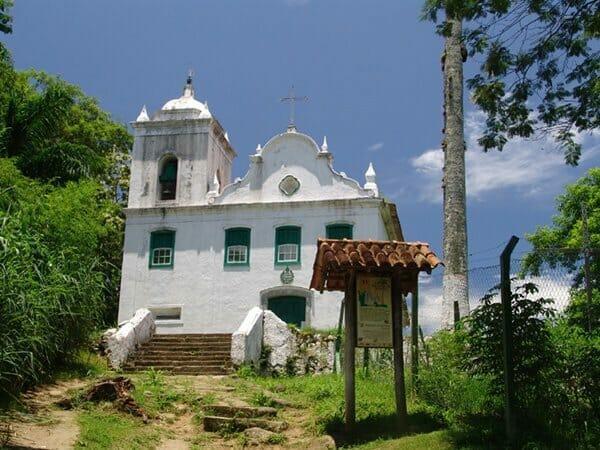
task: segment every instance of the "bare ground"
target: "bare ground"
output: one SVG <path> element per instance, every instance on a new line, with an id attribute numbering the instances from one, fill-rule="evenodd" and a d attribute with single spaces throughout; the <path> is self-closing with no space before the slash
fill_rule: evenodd
<path id="1" fill-rule="evenodd" d="M 94 380 L 69 380 L 39 387 L 25 394 L 22 399 L 27 413 L 15 413 L 10 421 L 13 434 L 8 448 L 17 449 L 71 449 L 75 446 L 79 433 L 77 418 L 79 413 L 77 409 L 63 410 L 56 407 L 55 403 L 81 389 Z M 223 435 L 205 432 L 200 424 L 194 420 L 194 414 L 186 405 L 180 404 L 180 413 L 167 418 L 163 417 L 153 421 L 152 426 L 161 430 L 162 440 L 156 448 L 160 450 L 183 450 L 192 448 L 221 449 L 235 449 L 245 447 L 239 435 Z M 282 433 L 285 437 L 285 443 L 278 445 L 261 444 L 260 448 L 278 449 L 295 448 L 306 450 L 326 449 L 332 441 L 326 437 L 316 437 L 308 430 L 310 418 L 307 411 L 294 408 L 282 408 L 279 412 L 280 418 L 289 422 L 289 428 Z M 240 395 L 230 385 L 233 380 L 227 377 L 199 376 L 168 376 L 168 383 L 173 386 L 184 385 L 190 386 L 200 398 L 210 396 L 214 402 L 234 406 L 248 406 L 247 395 Z"/>
<path id="2" fill-rule="evenodd" d="M 27 449 L 55 449 L 60 450 L 73 448 L 79 433 L 76 410 L 60 410 L 53 406 L 55 402 L 67 396 L 69 392 L 82 388 L 86 383 L 81 380 L 70 380 L 42 386 L 25 394 L 22 398 L 26 413 L 16 413 L 11 421 L 12 435 L 8 448 Z"/>

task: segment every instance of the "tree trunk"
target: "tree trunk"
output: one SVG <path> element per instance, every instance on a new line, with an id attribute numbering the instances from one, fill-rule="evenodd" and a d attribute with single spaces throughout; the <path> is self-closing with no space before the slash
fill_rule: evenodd
<path id="1" fill-rule="evenodd" d="M 446 16 L 446 20 L 451 29 L 445 40 L 445 46 L 442 63 L 444 90 L 444 138 L 442 144 L 444 155 L 443 185 L 444 203 L 444 258 L 445 268 L 443 281 L 442 326 L 449 328 L 454 324 L 454 301 L 458 302 L 461 318 L 469 313 L 467 267 L 467 240 L 466 217 L 464 122 L 463 101 L 463 72 L 462 35 L 462 20 Z"/>

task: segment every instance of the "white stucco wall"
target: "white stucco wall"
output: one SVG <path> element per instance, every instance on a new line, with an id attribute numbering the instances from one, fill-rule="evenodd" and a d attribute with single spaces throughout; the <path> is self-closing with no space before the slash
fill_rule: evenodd
<path id="1" fill-rule="evenodd" d="M 300 293 L 309 286 L 318 237 L 324 237 L 326 224 L 341 222 L 353 223 L 355 238 L 387 239 L 387 235 L 379 211 L 380 199 L 360 199 L 322 202 L 232 205 L 178 209 L 162 215 L 144 211 L 134 214 L 130 213 L 127 220 L 119 320 L 126 320 L 140 307 L 181 306 L 181 320 L 167 323 L 157 321 L 158 333 L 209 332 L 235 332 L 250 308 L 261 305 L 261 291 L 275 296 L 280 285 L 284 296 L 290 287 L 281 286 L 280 275 L 285 266 L 274 265 L 275 228 L 284 225 L 297 225 L 302 227 L 301 263 L 289 265 L 294 273 L 293 287 Z M 337 323 L 342 293 L 307 293 L 310 298 L 307 319 L 308 325 L 318 328 L 334 327 Z M 225 229 L 242 226 L 251 228 L 250 265 L 241 267 L 224 266 Z M 173 269 L 149 269 L 149 250 L 150 232 L 164 228 L 176 230 Z"/>

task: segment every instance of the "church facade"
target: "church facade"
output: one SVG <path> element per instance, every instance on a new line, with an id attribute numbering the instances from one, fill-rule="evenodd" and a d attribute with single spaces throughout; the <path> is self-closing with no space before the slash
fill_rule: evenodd
<path id="1" fill-rule="evenodd" d="M 247 175 L 231 182 L 232 162 L 236 155 L 223 128 L 210 112 L 207 105 L 195 99 L 192 81 L 189 77 L 182 96 L 167 102 L 151 119 L 144 108 L 133 125 L 134 130 L 129 201 L 127 211 L 119 315 L 119 321 L 127 320 L 140 308 L 149 308 L 155 316 L 158 333 L 230 333 L 236 330 L 250 309 L 256 306 L 271 310 L 288 323 L 322 329 L 335 327 L 338 321 L 342 297 L 340 293 L 319 293 L 308 289 L 318 237 L 404 240 L 395 207 L 379 195 L 372 164 L 368 168 L 364 185 L 333 169 L 333 159 L 325 139 L 320 146 L 309 136 L 300 132 L 291 124 L 285 132 L 276 135 L 251 155 Z"/>

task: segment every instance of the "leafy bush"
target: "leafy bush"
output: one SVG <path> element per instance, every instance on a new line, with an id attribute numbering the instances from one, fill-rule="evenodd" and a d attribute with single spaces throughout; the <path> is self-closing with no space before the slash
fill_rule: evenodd
<path id="1" fill-rule="evenodd" d="M 444 421 L 459 439 L 475 441 L 486 441 L 498 434 L 501 424 L 502 398 L 494 392 L 492 376 L 484 374 L 471 374 L 464 369 L 467 356 L 467 334 L 463 329 L 453 332 L 441 331 L 428 342 L 430 354 L 430 364 L 420 368 L 418 383 L 418 398 L 431 408 L 440 421 Z"/>
<path id="2" fill-rule="evenodd" d="M 534 300 L 528 298 L 537 293 L 535 285 L 527 283 L 514 289 L 512 297 L 513 355 L 518 428 L 521 443 L 559 448 L 593 448 L 600 440 L 600 332 L 587 333 L 576 323 L 580 315 L 576 306 L 567 309 L 566 315 L 556 320 L 551 300 L 542 298 Z M 471 442 L 497 440 L 503 436 L 503 413 L 504 377 L 502 338 L 502 308 L 494 291 L 482 299 L 482 304 L 471 313 L 457 331 L 441 331 L 429 341 L 430 363 L 420 370 L 418 384 L 418 398 L 428 406 L 444 421 L 459 440 Z"/>
<path id="3" fill-rule="evenodd" d="M 550 335 L 554 351 L 553 359 L 555 367 L 552 379 L 553 383 L 547 387 L 553 395 L 553 402 L 548 413 L 549 426 L 554 431 L 555 439 L 560 439 L 561 443 L 576 443 L 583 448 L 594 448 L 600 441 L 600 329 L 590 334 L 584 332 L 581 328 L 571 325 L 571 321 L 568 315 L 559 320 L 550 330 Z"/>

